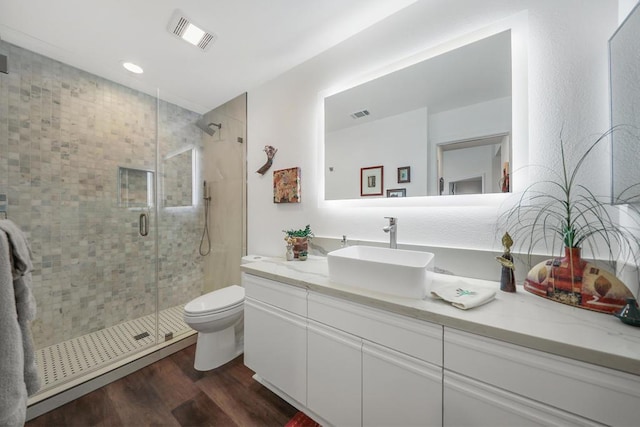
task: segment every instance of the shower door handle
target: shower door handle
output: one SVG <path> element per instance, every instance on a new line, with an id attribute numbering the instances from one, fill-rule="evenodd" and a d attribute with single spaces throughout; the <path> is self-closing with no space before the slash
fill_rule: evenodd
<path id="1" fill-rule="evenodd" d="M 139 232 L 141 236 L 147 236 L 149 231 L 148 226 L 148 215 L 145 213 L 141 213 L 139 217 Z"/>

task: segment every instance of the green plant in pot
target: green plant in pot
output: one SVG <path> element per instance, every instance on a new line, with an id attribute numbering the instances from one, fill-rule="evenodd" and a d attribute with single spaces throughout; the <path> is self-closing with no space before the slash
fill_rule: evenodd
<path id="1" fill-rule="evenodd" d="M 637 210 L 634 206 L 633 227 L 621 226 L 615 213 L 616 206 L 609 205 L 609 197 L 599 197 L 578 181 L 581 169 L 588 157 L 600 143 L 608 138 L 613 129 L 599 136 L 578 159 L 574 165 L 569 164 L 565 151 L 564 142 L 560 136 L 560 170 L 548 168 L 551 178 L 533 183 L 522 192 L 514 205 L 501 214 L 499 224 L 507 229 L 521 249 L 525 248 L 530 260 L 533 250 L 542 246 L 554 253 L 563 248 L 563 256 L 547 260 L 534 266 L 529 272 L 525 280 L 524 287 L 529 292 L 564 303 L 601 312 L 616 313 L 626 304 L 626 299 L 634 297 L 628 288 L 609 271 L 582 259 L 582 249 L 586 247 L 595 257 L 606 251 L 608 268 L 612 267 L 616 261 L 625 260 L 636 266 L 640 258 L 640 243 Z"/>
<path id="2" fill-rule="evenodd" d="M 285 234 L 285 240 L 292 242 L 293 248 L 294 258 L 299 258 L 300 252 L 304 251 L 308 253 L 308 241 L 315 236 L 314 235 L 310 228 L 310 225 L 306 225 L 304 229 L 300 229 L 296 230 L 292 229 L 288 230 L 282 230 Z"/>
<path id="3" fill-rule="evenodd" d="M 298 258 L 300 261 L 304 261 L 307 260 L 308 256 L 308 252 L 303 250 L 304 251 L 300 251 Z"/>

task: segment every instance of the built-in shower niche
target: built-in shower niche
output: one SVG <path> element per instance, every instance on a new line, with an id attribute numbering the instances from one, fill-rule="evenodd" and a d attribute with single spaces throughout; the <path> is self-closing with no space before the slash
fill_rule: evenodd
<path id="1" fill-rule="evenodd" d="M 154 171 L 130 168 L 120 166 L 118 169 L 118 199 L 120 207 L 135 208 L 152 207 L 154 198 Z"/>
<path id="2" fill-rule="evenodd" d="M 195 158 L 195 149 L 192 147 L 182 151 L 170 154 L 166 156 L 163 162 L 163 199 L 165 207 L 174 207 L 193 206 Z"/>

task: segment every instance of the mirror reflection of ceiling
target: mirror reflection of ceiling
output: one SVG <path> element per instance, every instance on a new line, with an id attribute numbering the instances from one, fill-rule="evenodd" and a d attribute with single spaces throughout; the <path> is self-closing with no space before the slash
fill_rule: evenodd
<path id="1" fill-rule="evenodd" d="M 487 161 L 481 168 L 489 184 L 484 187 L 487 193 L 501 187 L 494 182 L 511 160 L 512 73 L 511 48 L 511 31 L 507 30 L 423 61 L 325 98 L 325 200 L 361 198 L 359 178 L 360 168 L 375 165 L 385 165 L 385 189 L 404 189 L 407 197 L 446 194 L 438 190 L 438 174 L 445 169 L 454 176 L 464 176 L 467 168 L 463 166 L 444 167 L 442 155 L 436 162 L 437 147 L 450 143 L 495 137 L 503 142 L 502 157 Z M 397 167 L 411 166 L 411 183 L 401 182 L 394 177 Z M 475 155 L 469 150 L 467 157 Z"/>
<path id="2" fill-rule="evenodd" d="M 441 112 L 479 103 L 484 101 L 511 96 L 511 73 L 510 32 L 506 31 L 413 65 L 331 96 L 325 99 L 325 131 L 328 132 L 399 114 L 426 106 L 430 114 Z M 358 120 L 352 119 L 351 114 L 365 109 L 369 112 L 368 116 Z"/>

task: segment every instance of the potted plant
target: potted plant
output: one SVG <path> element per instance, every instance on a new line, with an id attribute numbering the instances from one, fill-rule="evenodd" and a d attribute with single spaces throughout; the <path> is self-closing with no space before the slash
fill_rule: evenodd
<path id="1" fill-rule="evenodd" d="M 304 229 L 292 230 L 282 230 L 285 234 L 285 241 L 292 242 L 293 248 L 294 258 L 298 258 L 301 251 L 308 251 L 308 242 L 314 235 L 310 228 L 310 225 L 306 225 Z"/>
<path id="2" fill-rule="evenodd" d="M 585 186 L 578 182 L 579 173 L 586 159 L 599 143 L 608 138 L 613 129 L 599 136 L 578 159 L 574 166 L 570 165 L 565 154 L 564 142 L 560 136 L 560 156 L 561 166 L 559 171 L 551 170 L 552 178 L 531 184 L 519 196 L 517 203 L 501 214 L 499 223 L 503 225 L 530 257 L 534 250 L 542 245 L 554 253 L 563 246 L 564 255 L 538 264 L 530 270 L 525 281 L 524 288 L 529 292 L 561 302 L 598 311 L 617 313 L 626 303 L 626 299 L 633 296 L 627 287 L 612 274 L 582 259 L 581 249 L 586 246 L 595 257 L 605 249 L 610 265 L 623 259 L 637 266 L 640 258 L 640 238 L 636 228 L 640 222 L 636 216 L 633 229 L 620 225 L 607 198 L 597 196 Z"/>
<path id="3" fill-rule="evenodd" d="M 299 252 L 298 259 L 301 261 L 303 261 L 307 260 L 308 254 L 308 252 L 304 250 Z"/>

